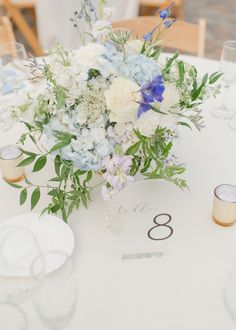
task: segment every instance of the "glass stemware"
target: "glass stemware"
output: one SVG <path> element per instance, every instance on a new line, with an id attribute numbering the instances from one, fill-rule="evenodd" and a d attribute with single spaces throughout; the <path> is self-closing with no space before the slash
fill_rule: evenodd
<path id="1" fill-rule="evenodd" d="M 29 295 L 31 291 L 33 282 L 30 277 L 31 275 L 30 268 L 33 261 L 41 252 L 40 247 L 32 232 L 28 229 L 22 226 L 0 226 L 0 263 L 1 273 L 4 277 L 0 277 L 0 301 L 5 301 L 18 304 L 24 301 Z"/>
<path id="2" fill-rule="evenodd" d="M 231 40 L 233 41 L 226 41 L 223 46 L 221 57 L 221 61 L 220 68 L 223 74 L 222 79 L 223 83 L 223 87 L 222 98 L 223 98 L 222 103 L 219 107 L 213 110 L 212 115 L 216 117 L 216 118 L 225 119 L 229 119 L 233 117 L 234 113 L 234 109 L 230 109 L 227 103 L 228 99 L 229 91 L 230 86 L 235 82 L 236 82 L 236 40 Z"/>
<path id="3" fill-rule="evenodd" d="M 224 298 L 225 306 L 229 314 L 235 323 L 236 321 L 236 265 L 234 265 L 229 275 L 228 280 L 224 289 Z"/>
<path id="4" fill-rule="evenodd" d="M 74 265 L 71 257 L 61 252 L 55 251 L 40 254 L 34 261 L 31 268 L 32 275 L 36 283 L 33 292 L 33 300 L 37 311 L 45 327 L 52 330 L 58 330 L 65 329 L 70 322 L 75 310 L 77 299 L 77 295 Z M 61 268 L 56 269 L 58 264 L 62 264 Z"/>
<path id="5" fill-rule="evenodd" d="M 27 71 L 25 67 L 24 62 L 27 58 L 27 54 L 24 45 L 16 42 L 10 43 L 4 43 L 0 45 L 0 53 L 2 77 L 3 83 L 2 90 L 2 94 L 11 92 L 12 90 L 16 92 L 23 87 L 24 83 L 27 78 Z"/>
<path id="6" fill-rule="evenodd" d="M 28 330 L 28 321 L 26 316 L 24 312 L 18 307 L 9 303 L 0 303 L 0 329 L 5 330 Z"/>

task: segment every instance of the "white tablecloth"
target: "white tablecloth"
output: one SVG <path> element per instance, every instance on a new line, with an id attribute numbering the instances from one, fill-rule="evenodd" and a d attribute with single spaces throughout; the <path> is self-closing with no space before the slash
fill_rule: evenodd
<path id="1" fill-rule="evenodd" d="M 39 38 L 42 46 L 45 51 L 56 42 L 60 42 L 67 47 L 75 48 L 79 43 L 78 33 L 75 30 L 72 23 L 68 20 L 73 17 L 73 13 L 77 10 L 79 12 L 81 0 L 52 0 L 48 1 L 42 0 L 36 0 L 36 5 L 37 19 Z M 116 7 L 116 12 L 113 18 L 114 20 L 118 20 L 131 18 L 137 16 L 139 4 L 139 0 L 110 0 L 109 5 Z"/>
<path id="2" fill-rule="evenodd" d="M 187 171 L 186 176 L 190 189 L 190 194 L 181 210 L 177 202 L 166 195 L 171 207 L 181 212 L 182 219 L 174 224 L 176 236 L 180 238 L 179 246 L 173 246 L 169 256 L 157 259 L 137 260 L 122 260 L 116 250 L 117 238 L 108 231 L 106 221 L 107 205 L 97 196 L 87 211 L 82 209 L 71 216 L 70 225 L 76 237 L 76 246 L 75 257 L 78 267 L 78 298 L 77 311 L 70 325 L 68 330 L 171 330 L 235 330 L 235 325 L 229 316 L 224 305 L 222 293 L 230 270 L 236 259 L 236 226 L 225 228 L 216 225 L 211 219 L 213 192 L 214 187 L 222 183 L 236 184 L 236 154 L 235 149 L 236 133 L 228 128 L 226 122 L 214 118 L 209 114 L 217 101 L 210 101 L 204 105 L 206 128 L 200 133 L 183 128 L 181 142 L 177 148 L 179 158 L 186 161 Z M 1 203 L 0 220 L 28 211 L 29 205 L 20 208 L 18 203 L 19 193 L 0 180 L 0 199 Z M 191 62 L 196 65 L 200 73 L 218 71 L 218 62 L 204 59 L 191 58 Z M 16 142 L 22 128 L 16 127 L 10 131 L 0 135 L 0 146 Z M 35 319 L 33 329 L 43 329 L 39 322 Z M 43 200 L 39 205 L 38 210 L 43 207 Z"/>

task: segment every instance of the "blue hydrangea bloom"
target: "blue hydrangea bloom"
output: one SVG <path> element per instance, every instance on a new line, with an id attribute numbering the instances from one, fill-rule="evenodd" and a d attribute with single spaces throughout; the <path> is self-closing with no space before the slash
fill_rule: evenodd
<path id="1" fill-rule="evenodd" d="M 156 76 L 161 74 L 161 68 L 159 64 L 155 61 L 141 54 L 134 54 L 128 55 L 125 61 L 123 61 L 123 54 L 117 51 L 116 47 L 108 43 L 107 43 L 106 47 L 108 51 L 104 56 L 107 60 L 111 62 L 117 71 L 119 75 L 120 75 L 133 80 L 141 87 L 145 86 L 149 81 L 153 80 Z"/>

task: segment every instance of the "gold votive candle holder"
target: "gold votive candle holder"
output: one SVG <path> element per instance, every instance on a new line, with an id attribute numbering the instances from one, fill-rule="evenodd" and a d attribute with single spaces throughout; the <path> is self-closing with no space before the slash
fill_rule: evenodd
<path id="1" fill-rule="evenodd" d="M 5 181 L 12 183 L 18 182 L 24 179 L 25 175 L 23 167 L 18 167 L 18 166 L 24 158 L 23 155 L 22 151 L 15 145 L 10 145 L 0 148 L 0 166 L 2 174 L 2 178 L 3 177 Z"/>
<path id="2" fill-rule="evenodd" d="M 228 184 L 223 184 L 218 186 L 217 186 L 214 191 L 213 212 L 213 220 L 218 224 L 222 226 L 229 226 L 233 225 L 236 221 L 236 186 L 235 186 Z"/>

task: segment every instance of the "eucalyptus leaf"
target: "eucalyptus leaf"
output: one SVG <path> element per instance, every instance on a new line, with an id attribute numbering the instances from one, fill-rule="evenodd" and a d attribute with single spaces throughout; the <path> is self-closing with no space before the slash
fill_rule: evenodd
<path id="1" fill-rule="evenodd" d="M 21 189 L 24 188 L 20 185 L 10 182 L 9 182 L 5 180 L 6 183 L 12 187 L 17 189 Z"/>
<path id="2" fill-rule="evenodd" d="M 70 144 L 71 140 L 72 139 L 68 138 L 59 142 L 51 148 L 50 153 L 52 153 Z"/>
<path id="3" fill-rule="evenodd" d="M 37 154 L 26 150 L 21 149 L 21 151 L 25 154 L 29 156 L 35 156 L 36 158 Z"/>
<path id="4" fill-rule="evenodd" d="M 47 157 L 48 156 L 44 155 L 40 157 L 39 157 L 35 163 L 34 165 L 33 172 L 37 172 L 39 171 L 46 165 L 47 161 Z"/>
<path id="5" fill-rule="evenodd" d="M 139 141 L 137 142 L 127 149 L 129 150 L 126 151 L 126 155 L 133 155 L 137 153 L 138 152 L 141 145 L 141 141 Z"/>
<path id="6" fill-rule="evenodd" d="M 21 192 L 20 197 L 20 203 L 21 207 L 26 201 L 27 197 L 27 189 L 23 189 Z"/>
<path id="7" fill-rule="evenodd" d="M 31 210 L 33 210 L 36 206 L 38 203 L 39 202 L 41 193 L 40 194 L 40 189 L 38 186 L 33 192 L 31 196 Z"/>
<path id="8" fill-rule="evenodd" d="M 187 123 L 185 122 L 178 122 L 178 125 L 183 126 L 185 126 L 191 129 L 193 128 Z"/>
<path id="9" fill-rule="evenodd" d="M 16 166 L 18 167 L 23 167 L 28 165 L 34 162 L 36 158 L 36 155 L 32 156 L 31 156 L 25 159 Z"/>
<path id="10" fill-rule="evenodd" d="M 62 164 L 61 159 L 59 155 L 58 155 L 55 157 L 54 164 L 55 171 L 58 177 L 60 177 L 60 169 Z"/>

